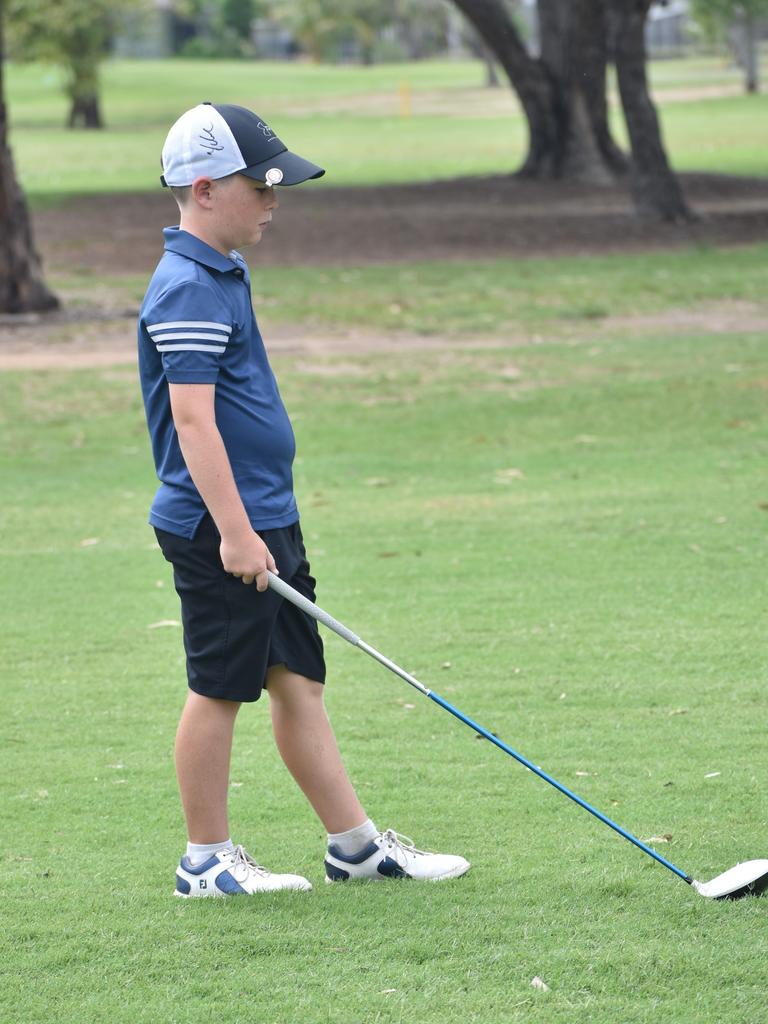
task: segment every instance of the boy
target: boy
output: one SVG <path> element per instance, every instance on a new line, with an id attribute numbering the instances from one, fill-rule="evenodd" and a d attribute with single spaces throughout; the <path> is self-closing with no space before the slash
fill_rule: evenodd
<path id="1" fill-rule="evenodd" d="M 176 737 L 175 762 L 189 841 L 176 873 L 176 896 L 216 896 L 311 888 L 310 882 L 299 875 L 271 873 L 231 840 L 227 812 L 230 755 L 235 718 L 242 702 L 254 702 L 267 689 L 275 738 L 281 756 L 327 830 L 326 881 L 398 877 L 437 880 L 461 876 L 470 866 L 464 858 L 418 851 L 390 829 L 380 833 L 367 816 L 347 776 L 323 704 L 324 663 L 322 643 L 315 622 L 266 587 L 268 568 L 314 601 L 314 585 L 303 545 L 292 481 L 294 438 L 253 314 L 247 265 L 236 249 L 260 241 L 278 205 L 275 188 L 322 176 L 325 170 L 289 151 L 261 118 L 240 106 L 203 103 L 182 115 L 169 132 L 162 152 L 163 178 L 180 207 L 180 226 L 165 230 L 165 252 L 150 283 L 139 317 L 139 367 L 148 425 L 160 484 L 149 515 L 164 556 L 173 566 L 175 585 L 181 601 L 189 690 Z"/>

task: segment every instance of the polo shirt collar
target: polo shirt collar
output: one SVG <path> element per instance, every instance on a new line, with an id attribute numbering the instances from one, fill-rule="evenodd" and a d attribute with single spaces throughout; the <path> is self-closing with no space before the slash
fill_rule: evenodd
<path id="1" fill-rule="evenodd" d="M 170 251 L 184 256 L 212 269 L 223 272 L 233 271 L 238 268 L 236 263 L 190 233 L 175 226 L 165 228 L 163 232 L 165 243 L 164 247 L 166 251 Z"/>

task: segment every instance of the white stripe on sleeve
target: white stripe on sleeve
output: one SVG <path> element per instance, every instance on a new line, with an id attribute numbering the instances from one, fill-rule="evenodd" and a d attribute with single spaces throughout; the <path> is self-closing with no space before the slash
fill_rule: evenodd
<path id="1" fill-rule="evenodd" d="M 153 340 L 157 343 L 163 342 L 169 340 L 194 340 L 207 340 L 214 341 L 225 344 L 229 341 L 229 337 L 214 333 L 202 332 L 193 332 L 175 332 L 156 334 L 152 335 Z"/>
<path id="2" fill-rule="evenodd" d="M 147 329 L 150 333 L 154 331 L 184 328 L 207 328 L 231 334 L 232 328 L 230 325 L 215 322 L 197 321 L 177 321 L 173 322 L 159 323 L 151 325 L 147 325 Z"/>
<path id="3" fill-rule="evenodd" d="M 194 351 L 214 353 L 220 354 L 225 352 L 225 346 L 214 346 L 190 343 L 190 344 L 157 345 L 157 352 L 188 351 Z"/>

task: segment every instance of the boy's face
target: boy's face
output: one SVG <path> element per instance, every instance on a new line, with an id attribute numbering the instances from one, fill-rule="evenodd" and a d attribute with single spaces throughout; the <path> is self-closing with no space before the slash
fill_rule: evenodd
<path id="1" fill-rule="evenodd" d="M 239 174 L 229 179 L 211 182 L 210 198 L 212 203 L 210 208 L 213 215 L 209 222 L 214 228 L 224 250 L 238 249 L 245 246 L 257 244 L 271 219 L 272 211 L 279 206 L 274 188 Z"/>

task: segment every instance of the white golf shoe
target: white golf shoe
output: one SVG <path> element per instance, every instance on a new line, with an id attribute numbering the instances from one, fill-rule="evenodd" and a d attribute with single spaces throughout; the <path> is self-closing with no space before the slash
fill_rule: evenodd
<path id="1" fill-rule="evenodd" d="M 258 864 L 239 844 L 233 849 L 221 849 L 201 864 L 192 866 L 187 857 L 182 857 L 176 873 L 175 895 L 182 898 L 199 897 L 217 897 L 235 895 L 251 895 L 282 890 L 309 890 L 313 887 L 307 879 L 293 874 L 274 874 Z"/>
<path id="2" fill-rule="evenodd" d="M 470 863 L 462 857 L 417 850 L 410 839 L 389 829 L 380 834 L 358 853 L 351 856 L 343 854 L 337 846 L 331 845 L 328 849 L 325 860 L 326 883 L 359 879 L 382 880 L 389 878 L 406 878 L 425 881 L 440 881 L 458 877 L 469 871 Z"/>

